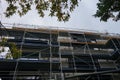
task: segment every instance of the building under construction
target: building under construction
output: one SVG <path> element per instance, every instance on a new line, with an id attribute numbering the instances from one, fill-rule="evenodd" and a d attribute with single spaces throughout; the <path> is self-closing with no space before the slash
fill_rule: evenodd
<path id="1" fill-rule="evenodd" d="M 22 54 L 20 58 L 16 59 L 13 58 L 11 59 L 0 58 L 0 76 L 1 80 L 119 80 L 120 78 L 119 74 L 120 68 L 120 35 L 118 34 L 101 33 L 101 32 L 85 30 L 78 30 L 68 29 L 70 30 L 55 28 L 26 28 L 22 27 L 23 25 L 12 25 L 12 27 L 7 26 L 3 26 L 1 23 L 0 34 L 1 38 L 7 38 L 7 41 L 5 46 L 10 46 L 6 44 L 10 42 L 16 43 L 17 48 L 22 51 L 21 52 Z"/>

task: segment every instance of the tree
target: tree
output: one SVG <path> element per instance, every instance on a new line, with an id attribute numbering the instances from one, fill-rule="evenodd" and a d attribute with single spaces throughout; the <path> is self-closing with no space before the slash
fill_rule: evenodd
<path id="1" fill-rule="evenodd" d="M 16 59 L 21 58 L 22 53 L 20 52 L 22 51 L 18 49 L 15 43 L 10 43 L 8 42 L 7 44 L 7 39 L 6 38 L 2 38 L 0 42 L 0 46 L 1 48 L 0 53 L 6 51 L 4 50 L 6 45 L 8 45 L 10 49 L 11 50 L 7 53 L 6 58 L 6 59 L 10 59 L 11 58 Z"/>
<path id="2" fill-rule="evenodd" d="M 5 13 L 6 17 L 9 17 L 16 13 L 20 15 L 21 16 L 25 15 L 30 9 L 31 11 L 31 7 L 32 5 L 35 6 L 36 10 L 37 10 L 39 15 L 41 16 L 39 17 L 44 17 L 45 13 L 45 11 L 49 11 L 49 16 L 54 17 L 52 16 L 56 16 L 57 17 L 59 21 L 68 21 L 70 17 L 70 13 L 74 10 L 77 5 L 78 7 L 78 0 L 6 0 L 6 1 L 8 4 L 8 6 Z"/>
<path id="3" fill-rule="evenodd" d="M 21 54 L 21 50 L 18 49 L 15 43 L 9 43 L 10 47 L 11 55 L 13 58 L 14 59 L 16 59 L 21 58 L 22 52 Z M 7 58 L 9 55 L 8 53 Z"/>
<path id="4" fill-rule="evenodd" d="M 118 21 L 120 18 L 120 0 L 99 0 L 99 4 L 98 2 L 97 4 L 98 9 L 95 15 L 93 16 L 98 17 L 99 17 L 101 21 L 106 21 L 110 18 L 111 18 L 115 21 Z"/>
<path id="5" fill-rule="evenodd" d="M 70 13 L 78 6 L 79 0 L 6 0 L 6 1 L 8 4 L 8 6 L 5 13 L 6 17 L 9 17 L 16 13 L 17 13 L 21 16 L 25 15 L 30 9 L 31 11 L 31 7 L 32 5 L 35 6 L 36 10 L 37 10 L 39 15 L 41 16 L 39 17 L 44 17 L 45 13 L 45 11 L 48 11 L 49 12 L 49 16 L 53 17 L 53 16 L 57 17 L 59 21 L 68 21 L 70 17 Z M 97 10 L 95 15 L 93 16 L 100 18 L 101 21 L 106 21 L 110 18 L 113 18 L 114 21 L 118 21 L 120 18 L 120 0 L 99 0 L 99 2 L 97 4 L 98 10 Z"/>

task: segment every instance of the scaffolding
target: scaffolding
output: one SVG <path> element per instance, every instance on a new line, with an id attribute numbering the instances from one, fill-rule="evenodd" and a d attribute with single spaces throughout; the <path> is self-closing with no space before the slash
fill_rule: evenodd
<path id="1" fill-rule="evenodd" d="M 9 79 L 10 80 L 24 80 L 22 79 L 29 80 L 80 80 L 115 80 L 119 79 L 120 63 L 120 37 L 118 34 L 114 36 L 110 34 L 102 33 L 95 31 L 76 30 L 72 30 L 72 29 L 68 30 L 57 28 L 38 28 L 40 29 L 34 28 L 35 29 L 30 28 L 18 27 L 17 28 L 15 24 L 11 26 L 14 28 L 5 28 L 5 26 L 1 25 L 0 30 L 0 35 L 3 37 L 7 37 L 7 41 L 6 46 L 10 47 L 9 46 L 8 43 L 12 42 L 16 44 L 17 48 L 21 51 L 22 55 L 20 58 L 16 59 L 9 59 L 1 58 L 0 61 L 0 78 L 3 80 Z M 25 25 L 28 26 L 30 25 Z"/>

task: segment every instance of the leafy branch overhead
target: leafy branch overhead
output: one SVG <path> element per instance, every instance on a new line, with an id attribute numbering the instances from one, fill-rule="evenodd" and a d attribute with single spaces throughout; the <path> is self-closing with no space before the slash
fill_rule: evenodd
<path id="1" fill-rule="evenodd" d="M 98 17 L 99 17 L 101 21 L 106 21 L 110 18 L 111 18 L 115 21 L 116 21 L 120 20 L 120 0 L 99 0 L 99 3 L 97 5 L 98 9 L 95 15 L 93 16 Z"/>
<path id="2" fill-rule="evenodd" d="M 45 12 L 46 10 L 49 14 L 49 16 L 54 17 L 52 16 L 58 17 L 56 18 L 60 21 L 68 21 L 70 17 L 70 13 L 77 7 L 80 0 L 6 0 L 6 1 L 8 4 L 8 6 L 5 13 L 6 17 L 9 17 L 16 13 L 20 15 L 21 16 L 25 15 L 29 10 L 34 9 L 30 7 L 35 6 L 36 10 L 37 10 L 39 15 L 41 16 L 39 17 L 44 17 L 45 13 L 47 12 Z M 106 21 L 111 18 L 115 21 L 118 21 L 120 18 L 120 0 L 99 0 L 99 3 L 98 1 L 97 6 L 98 10 L 97 10 L 95 15 L 93 16 L 100 18 L 101 21 Z"/>
<path id="3" fill-rule="evenodd" d="M 36 10 L 37 10 L 39 15 L 41 16 L 39 17 L 44 17 L 45 13 L 45 11 L 48 11 L 49 12 L 49 16 L 53 17 L 53 16 L 57 17 L 59 21 L 68 21 L 70 17 L 70 13 L 74 10 L 77 5 L 78 7 L 78 0 L 6 0 L 6 1 L 8 4 L 8 6 L 5 13 L 6 17 L 9 17 L 16 13 L 17 13 L 21 16 L 25 15 L 29 10 L 31 10 L 32 5 L 35 6 Z"/>

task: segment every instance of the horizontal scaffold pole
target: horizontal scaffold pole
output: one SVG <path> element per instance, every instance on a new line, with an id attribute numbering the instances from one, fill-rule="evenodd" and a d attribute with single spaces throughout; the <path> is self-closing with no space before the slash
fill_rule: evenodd
<path id="1" fill-rule="evenodd" d="M 76 78 L 76 77 L 89 76 L 98 75 L 110 73 L 120 72 L 120 69 L 115 69 L 117 70 L 113 70 L 103 71 L 97 72 L 89 73 L 78 75 L 71 76 L 64 78 L 67 79 Z"/>

